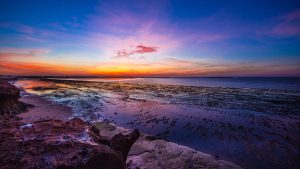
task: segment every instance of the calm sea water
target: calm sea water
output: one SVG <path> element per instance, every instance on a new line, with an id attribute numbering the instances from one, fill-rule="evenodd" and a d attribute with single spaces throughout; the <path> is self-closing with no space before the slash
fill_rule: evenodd
<path id="1" fill-rule="evenodd" d="M 62 80 L 90 81 L 107 82 L 119 82 L 136 83 L 159 84 L 176 85 L 193 86 L 216 87 L 244 88 L 253 88 L 268 89 L 291 90 L 300 91 L 300 78 L 286 77 L 248 77 L 214 78 L 208 78 L 202 77 L 204 78 L 59 78 Z"/>
<path id="2" fill-rule="evenodd" d="M 160 138 L 191 147 L 198 150 L 235 163 L 247 169 L 289 168 L 296 169 L 300 166 L 300 78 L 294 78 L 82 78 L 78 79 L 62 78 L 58 79 L 21 79 L 14 84 L 24 89 L 25 93 L 38 95 L 57 103 L 72 107 L 73 116 L 81 118 L 87 121 L 107 120 L 119 126 L 132 129 L 137 128 L 142 132 L 154 135 Z"/>

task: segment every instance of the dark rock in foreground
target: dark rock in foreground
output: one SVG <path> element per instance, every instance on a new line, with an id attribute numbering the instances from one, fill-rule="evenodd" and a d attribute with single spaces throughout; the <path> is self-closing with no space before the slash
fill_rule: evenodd
<path id="1" fill-rule="evenodd" d="M 65 122 L 58 120 L 42 120 L 26 124 L 21 121 L 14 115 L 25 111 L 31 106 L 19 101 L 20 94 L 20 90 L 6 81 L 0 79 L 0 169 L 42 169 L 65 168 L 69 169 L 73 168 L 84 169 L 125 169 L 127 156 L 130 149 L 133 144 L 139 137 L 140 133 L 137 129 L 128 134 L 117 134 L 109 138 L 101 136 L 98 128 L 90 125 L 81 120 L 76 118 Z"/>
<path id="2" fill-rule="evenodd" d="M 80 119 L 76 118 L 66 122 L 58 120 L 48 120 L 38 121 L 31 124 L 24 124 L 17 120 L 2 120 L 0 126 L 0 166 L 7 169 L 16 168 L 28 169 L 31 168 L 41 168 L 45 169 L 56 168 L 82 168 L 87 169 L 91 168 L 108 169 L 121 169 L 126 168 L 126 161 L 128 152 L 133 144 L 140 135 L 136 129 L 128 135 L 118 134 L 109 139 L 105 137 L 100 136 L 99 131 L 95 129 Z"/>
<path id="3" fill-rule="evenodd" d="M 32 105 L 29 105 L 22 102 L 18 100 L 20 96 L 20 90 L 14 86 L 10 84 L 5 80 L 1 80 L 0 78 L 0 118 L 9 118 L 16 114 L 17 114 L 21 113 L 25 111 L 30 107 L 32 107 Z"/>

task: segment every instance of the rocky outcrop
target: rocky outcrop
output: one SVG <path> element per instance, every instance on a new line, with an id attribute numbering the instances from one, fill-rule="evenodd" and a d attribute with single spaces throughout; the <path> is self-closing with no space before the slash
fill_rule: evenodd
<path id="1" fill-rule="evenodd" d="M 17 168 L 27 169 L 32 168 L 41 168 L 45 169 L 56 168 L 60 168 L 109 169 L 122 169 L 126 168 L 126 161 L 128 152 L 133 144 L 139 136 L 139 132 L 136 130 L 128 134 L 117 134 L 110 138 L 104 137 L 99 134 L 99 129 L 92 126 L 79 119 L 76 118 L 66 122 L 58 120 L 47 120 L 37 121 L 31 124 L 25 124 L 16 119 L 2 120 L 0 124 L 0 168 L 6 169 Z"/>
<path id="2" fill-rule="evenodd" d="M 128 152 L 133 144 L 138 138 L 140 134 L 137 129 L 132 132 L 127 134 L 116 134 L 111 137 L 104 137 L 100 135 L 100 130 L 95 126 L 88 124 L 80 119 L 76 118 L 65 122 L 58 120 L 42 120 L 26 124 L 20 121 L 15 114 L 21 113 L 27 110 L 31 105 L 26 104 L 18 100 L 20 96 L 20 90 L 4 80 L 0 80 L 0 169 L 30 169 L 35 168 L 50 169 L 66 169 L 76 168 L 89 169 L 125 169 Z"/>
<path id="3" fill-rule="evenodd" d="M 227 161 L 221 160 L 214 156 L 197 151 L 191 148 L 174 143 L 163 140 L 158 139 L 154 136 L 148 135 L 142 133 L 138 140 L 134 144 L 129 152 L 127 159 L 127 169 L 197 169 L 201 168 L 210 169 L 241 169 L 241 167 Z M 106 136 L 112 136 L 118 133 L 127 133 L 129 130 L 121 127 L 115 126 L 106 121 L 98 122 L 95 124 L 100 130 L 101 135 Z"/>
<path id="4" fill-rule="evenodd" d="M 135 143 L 130 152 L 127 160 L 128 164 L 127 165 L 129 169 L 134 169 L 138 168 L 143 169 L 178 169 L 197 169 L 201 168 L 210 169 L 241 169 L 241 167 L 229 162 L 223 160 L 219 160 L 216 158 L 208 154 L 202 153 L 191 148 L 162 140 L 156 140 L 154 137 L 145 135 L 146 136 L 141 136 L 139 140 Z"/>
<path id="5" fill-rule="evenodd" d="M 0 118 L 9 118 L 16 114 L 17 114 L 21 113 L 25 111 L 30 107 L 32 107 L 32 105 L 26 104 L 18 100 L 20 96 L 20 90 L 13 85 L 9 84 L 6 80 L 1 80 L 0 78 Z"/>

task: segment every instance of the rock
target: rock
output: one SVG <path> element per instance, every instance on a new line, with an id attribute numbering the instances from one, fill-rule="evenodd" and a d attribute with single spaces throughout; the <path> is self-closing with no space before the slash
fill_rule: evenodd
<path id="1" fill-rule="evenodd" d="M 140 134 L 138 130 L 136 129 L 129 135 L 124 135 L 120 133 L 113 136 L 111 140 L 110 146 L 115 150 L 122 152 L 122 154 L 124 158 L 125 162 L 126 162 L 127 157 L 128 153 L 129 152 L 131 147 L 135 141 L 139 138 Z M 127 141 L 124 141 L 125 140 Z"/>
<path id="2" fill-rule="evenodd" d="M 93 125 L 94 127 L 100 129 L 100 130 L 109 131 L 115 131 L 116 129 L 117 128 L 113 125 L 111 125 L 109 121 L 104 120 L 103 122 L 97 122 L 94 124 Z"/>
<path id="3" fill-rule="evenodd" d="M 12 85 L 5 80 L 1 80 L 0 78 L 0 118 L 9 118 L 16 114 L 18 114 L 24 112 L 30 107 L 32 107 L 32 105 L 26 104 L 18 100 L 20 96 L 20 90 L 13 85 Z"/>
<path id="4" fill-rule="evenodd" d="M 32 168 L 41 168 L 45 169 L 56 168 L 82 168 L 87 169 L 91 168 L 96 169 L 122 169 L 126 168 L 126 163 L 127 155 L 131 147 L 139 136 L 139 132 L 135 130 L 129 134 L 118 134 L 110 138 L 103 137 L 99 133 L 90 130 L 91 126 L 80 119 L 76 118 L 66 122 L 58 120 L 43 120 L 28 124 L 25 124 L 14 118 L 8 120 L 2 119 L 0 122 L 0 168 L 6 169 L 17 168 L 27 169 Z"/>
<path id="5" fill-rule="evenodd" d="M 127 159 L 127 169 L 190 169 L 197 169 L 201 168 L 210 169 L 241 169 L 241 167 L 234 164 L 230 162 L 222 160 L 221 161 L 219 157 L 215 157 L 211 155 L 200 152 L 191 148 L 174 143 L 158 139 L 154 136 L 142 133 L 138 140 L 136 140 L 129 152 Z M 114 126 L 117 128 L 113 131 L 109 131 L 105 132 L 109 128 L 102 128 L 100 132 L 103 136 L 104 133 L 107 137 L 112 137 L 119 133 L 128 133 L 129 129 L 123 128 L 124 127 Z M 108 125 L 113 125 L 112 123 Z"/>
<path id="6" fill-rule="evenodd" d="M 23 168 L 21 169 L 41 168 L 45 169 L 60 168 L 105 169 L 126 169 L 126 164 L 127 154 L 133 144 L 140 135 L 138 129 L 129 134 L 119 134 L 115 135 L 111 138 L 104 137 L 100 135 L 100 129 L 92 126 L 77 118 L 65 122 L 58 120 L 42 120 L 31 123 L 25 124 L 14 115 L 26 111 L 31 105 L 26 104 L 18 100 L 20 96 L 20 90 L 6 81 L 0 79 L 0 168 L 4 169 Z"/>
<path id="7" fill-rule="evenodd" d="M 200 168 L 215 169 L 241 169 L 241 167 L 227 161 L 219 160 L 212 156 L 208 154 L 202 153 L 191 148 L 162 140 L 149 140 L 147 135 L 139 138 L 133 146 L 129 153 L 127 161 L 127 168 L 130 169 L 154 169 L 152 168 L 159 169 L 196 169 Z"/>

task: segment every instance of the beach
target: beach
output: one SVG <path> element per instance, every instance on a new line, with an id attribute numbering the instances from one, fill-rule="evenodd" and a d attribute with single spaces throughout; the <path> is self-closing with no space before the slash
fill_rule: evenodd
<path id="1" fill-rule="evenodd" d="M 19 100 L 25 103 L 34 105 L 34 107 L 30 109 L 25 113 L 19 114 L 18 117 L 22 118 L 22 121 L 27 122 L 32 122 L 40 120 L 53 119 L 55 119 L 65 121 L 69 120 L 72 116 L 71 108 L 62 105 L 56 104 L 52 102 L 38 96 L 30 95 L 32 96 L 24 96 Z"/>
<path id="2" fill-rule="evenodd" d="M 251 88 L 205 87 L 159 84 L 135 83 L 112 81 L 107 82 L 47 79 L 21 79 L 14 83 L 31 94 L 42 97 L 66 108 L 71 108 L 71 117 L 79 117 L 88 122 L 104 121 L 109 124 L 127 129 L 137 128 L 144 133 L 152 135 L 157 139 L 169 141 L 192 148 L 201 152 L 212 154 L 213 158 L 233 162 L 245 168 L 265 168 L 274 167 L 283 168 L 287 167 L 292 168 L 298 165 L 297 157 L 299 153 L 299 111 L 299 93 L 294 90 Z M 62 115 L 66 120 L 68 116 Z"/>
<path id="3" fill-rule="evenodd" d="M 240 168 L 240 167 L 232 163 L 219 159 L 218 158 L 195 150 L 185 146 L 162 140 L 152 135 L 141 133 L 140 137 L 135 142 L 128 153 L 127 162 L 126 166 L 131 169 L 140 168 L 186 168 L 226 168 L 231 169 Z M 72 110 L 71 108 L 46 99 L 42 97 L 21 91 L 22 96 L 18 101 L 31 106 L 23 113 L 19 114 L 15 117 L 8 119 L 10 126 L 15 125 L 20 125 L 20 131 L 24 130 L 23 136 L 29 137 L 25 135 L 30 134 L 31 139 L 40 139 L 46 136 L 48 141 L 61 137 L 59 131 L 54 130 L 54 128 L 61 125 L 60 123 L 67 125 L 75 123 L 78 128 L 67 131 L 68 126 L 63 133 L 64 133 L 71 137 L 82 140 L 81 135 L 79 139 L 73 131 L 79 130 L 82 123 L 72 116 Z M 132 131 L 123 127 L 117 126 L 107 120 L 99 121 L 88 122 L 88 125 L 96 126 L 99 130 L 99 134 L 104 138 L 113 138 L 120 134 L 127 135 Z M 85 139 L 84 144 L 97 144 Z M 10 129 L 3 126 L 2 129 L 7 132 Z M 32 145 L 32 146 L 30 151 L 34 150 L 37 145 Z M 67 165 L 68 161 L 62 161 L 63 165 Z M 49 135 L 49 129 L 53 132 L 56 131 L 55 133 Z M 37 132 L 38 136 L 34 137 L 34 132 Z M 9 154 L 15 152 L 13 148 Z M 15 119 L 20 119 L 20 122 L 16 122 Z M 2 144 L 6 144 L 6 142 L 1 140 Z M 44 127 L 47 123 L 48 127 L 44 129 Z M 43 136 L 44 132 L 48 133 L 47 135 Z M 76 153 L 76 149 L 74 146 L 74 150 Z M 53 128 L 49 126 L 54 125 Z M 89 129 L 93 131 L 96 129 Z M 16 137 L 20 136 L 18 133 Z M 5 133 L 2 130 L 1 133 Z M 58 157 L 60 154 L 56 154 Z M 68 136 L 63 136 L 64 138 Z M 63 151 L 68 151 L 67 149 Z"/>

